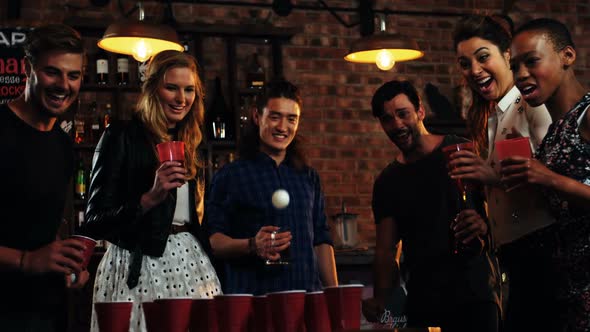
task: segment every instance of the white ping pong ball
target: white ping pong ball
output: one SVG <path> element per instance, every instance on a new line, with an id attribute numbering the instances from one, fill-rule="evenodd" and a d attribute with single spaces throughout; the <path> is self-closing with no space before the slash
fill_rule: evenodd
<path id="1" fill-rule="evenodd" d="M 273 193 L 272 198 L 272 203 L 274 207 L 278 209 L 282 209 L 287 207 L 290 201 L 290 199 L 289 195 L 287 191 L 283 189 L 278 189 Z"/>

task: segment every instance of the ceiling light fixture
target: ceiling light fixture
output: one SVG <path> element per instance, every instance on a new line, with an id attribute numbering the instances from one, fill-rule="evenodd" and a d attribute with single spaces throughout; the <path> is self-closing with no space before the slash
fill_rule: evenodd
<path id="1" fill-rule="evenodd" d="M 142 62 L 146 61 L 156 54 L 164 50 L 176 50 L 181 51 L 185 48 L 179 43 L 177 34 L 170 26 L 151 24 L 144 22 L 144 10 L 141 2 L 137 2 L 137 7 L 139 11 L 139 21 L 124 20 L 113 23 L 109 25 L 104 34 L 102 39 L 98 41 L 98 46 L 103 49 L 110 52 L 132 55 L 137 61 Z"/>
<path id="2" fill-rule="evenodd" d="M 380 19 L 380 32 L 359 39 L 352 44 L 349 53 L 343 58 L 347 61 L 355 63 L 375 63 L 380 70 L 390 70 L 398 62 L 413 60 L 420 58 L 424 55 L 424 52 L 420 51 L 416 41 L 396 33 L 394 34 L 387 34 L 383 15 L 379 15 Z"/>

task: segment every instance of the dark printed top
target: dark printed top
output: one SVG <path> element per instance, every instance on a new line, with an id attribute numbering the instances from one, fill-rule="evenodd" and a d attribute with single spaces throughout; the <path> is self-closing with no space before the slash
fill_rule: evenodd
<path id="1" fill-rule="evenodd" d="M 555 239 L 553 254 L 553 261 L 559 276 L 557 292 L 563 311 L 560 316 L 563 317 L 564 331 L 590 331 L 590 214 L 587 207 L 583 208 L 572 202 L 558 192 L 546 190 L 553 211 L 558 219 L 557 223 L 538 233 L 535 239 L 538 243 L 548 243 Z M 536 157 L 550 169 L 555 172 L 573 179 L 583 184 L 590 185 L 590 142 L 586 141 L 579 133 L 579 127 L 590 104 L 590 93 L 588 93 L 562 118 L 552 124 L 542 144 Z"/>

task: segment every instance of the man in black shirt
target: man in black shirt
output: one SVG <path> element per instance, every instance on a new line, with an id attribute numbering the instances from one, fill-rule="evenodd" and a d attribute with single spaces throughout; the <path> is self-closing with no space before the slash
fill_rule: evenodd
<path id="1" fill-rule="evenodd" d="M 55 124 L 57 117 L 65 112 L 77 98 L 81 83 L 84 52 L 80 36 L 75 30 L 63 25 L 46 25 L 34 29 L 29 35 L 25 44 L 25 68 L 27 76 L 25 91 L 20 97 L 0 107 L 0 150 L 4 154 L 0 167 L 0 251 L 0 329 L 4 331 L 65 331 L 60 318 L 65 317 L 64 287 L 82 287 L 88 279 L 88 273 L 81 268 L 83 243 L 73 239 L 56 240 L 57 230 L 62 220 L 65 200 L 73 169 L 73 153 L 70 138 Z M 71 273 L 78 275 L 77 280 L 72 280 Z"/>
<path id="2" fill-rule="evenodd" d="M 375 261 L 374 299 L 364 302 L 364 311 L 368 319 L 378 319 L 383 311 L 386 297 L 391 294 L 394 281 L 399 281 L 399 267 L 394 258 L 394 248 L 403 240 L 404 263 L 408 271 L 406 283 L 408 292 L 406 311 L 409 327 L 421 327 L 438 326 L 444 331 L 451 332 L 461 331 L 496 332 L 498 328 L 499 294 L 497 290 L 498 278 L 489 243 L 488 227 L 484 219 L 485 211 L 480 197 L 473 209 L 461 209 L 458 203 L 459 193 L 449 176 L 441 147 L 466 141 L 456 136 L 431 135 L 423 125 L 425 113 L 415 88 L 408 81 L 392 81 L 385 84 L 376 91 L 372 101 L 373 115 L 378 118 L 385 132 L 401 153 L 381 173 L 375 182 L 373 194 L 373 211 L 377 229 Z M 456 239 L 467 246 L 478 247 L 476 253 L 452 254 L 451 245 Z"/>

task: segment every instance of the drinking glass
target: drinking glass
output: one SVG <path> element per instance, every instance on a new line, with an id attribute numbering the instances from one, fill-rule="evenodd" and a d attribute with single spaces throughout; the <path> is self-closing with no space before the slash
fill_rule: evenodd
<path id="1" fill-rule="evenodd" d="M 290 264 L 290 246 L 280 252 L 280 258 L 276 260 L 271 260 L 267 259 L 265 262 L 266 265 L 286 265 Z M 277 235 L 289 231 L 289 227 L 285 226 L 281 226 L 279 230 L 271 232 L 271 240 L 268 245 L 267 250 L 272 253 L 276 253 L 275 244 L 275 239 Z"/>

